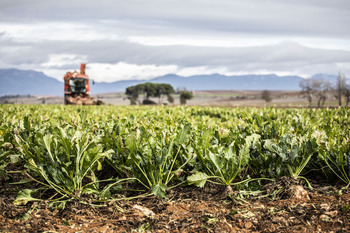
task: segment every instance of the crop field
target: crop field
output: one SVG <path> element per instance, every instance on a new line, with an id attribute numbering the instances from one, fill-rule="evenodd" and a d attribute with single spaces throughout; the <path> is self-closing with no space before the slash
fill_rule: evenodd
<path id="1" fill-rule="evenodd" d="M 232 108 L 184 106 L 178 107 L 158 106 L 82 106 L 0 105 L 0 232 L 322 232 L 326 231 L 341 232 L 350 231 L 350 110 L 346 108 L 324 109 Z"/>

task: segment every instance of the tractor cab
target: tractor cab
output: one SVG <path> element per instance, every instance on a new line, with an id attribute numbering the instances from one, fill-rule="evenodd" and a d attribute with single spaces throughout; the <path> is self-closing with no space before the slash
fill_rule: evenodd
<path id="1" fill-rule="evenodd" d="M 69 81 L 69 85 L 71 89 L 71 92 L 77 94 L 85 94 L 86 92 L 86 88 L 88 80 L 84 78 L 71 78 Z"/>

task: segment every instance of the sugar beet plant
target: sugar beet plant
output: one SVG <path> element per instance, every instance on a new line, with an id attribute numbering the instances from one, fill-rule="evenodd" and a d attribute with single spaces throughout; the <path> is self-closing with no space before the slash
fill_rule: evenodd
<path id="1" fill-rule="evenodd" d="M 323 112 L 323 118 L 328 120 L 325 122 L 321 122 L 318 124 L 325 124 L 323 130 L 315 130 L 311 136 L 314 138 L 318 146 L 318 155 L 320 160 L 323 161 L 335 176 L 346 184 L 346 188 L 350 186 L 350 133 L 349 128 L 350 122 L 349 115 L 349 111 L 344 109 L 340 109 L 341 117 L 333 112 Z"/>
<path id="2" fill-rule="evenodd" d="M 15 164 L 25 164 L 24 173 L 28 179 L 38 184 L 37 189 L 25 189 L 20 192 L 16 204 L 38 200 L 44 195 L 49 196 L 51 203 L 65 203 L 70 200 L 93 203 L 103 202 L 123 197 L 122 187 L 138 186 L 135 190 L 142 190 L 149 195 L 155 195 L 162 198 L 166 197 L 166 191 L 179 185 L 196 185 L 203 188 L 208 181 L 231 187 L 242 188 L 241 182 L 246 183 L 255 179 L 277 179 L 283 176 L 308 180 L 313 179 L 308 175 L 318 173 L 340 181 L 349 186 L 350 182 L 349 147 L 349 109 L 325 109 L 319 110 L 299 109 L 268 109 L 241 108 L 237 109 L 192 107 L 143 107 L 137 106 L 123 107 L 101 106 L 35 106 L 1 105 L 0 110 L 0 171 L 2 175 L 10 174 Z M 135 197 L 144 193 L 136 193 Z"/>
<path id="3" fill-rule="evenodd" d="M 246 168 L 250 158 L 250 147 L 258 142 L 259 135 L 254 134 L 246 137 L 245 144 L 239 145 L 234 141 L 227 145 L 220 145 L 218 140 L 212 134 L 210 130 L 206 130 L 202 135 L 199 143 L 195 144 L 195 149 L 198 159 L 197 172 L 188 177 L 188 183 L 203 187 L 208 179 L 216 179 L 222 184 L 227 186 L 228 193 L 232 193 L 232 185 L 242 182 L 243 177 L 240 177 L 243 169 Z M 238 182 L 234 183 L 237 178 Z"/>
<path id="4" fill-rule="evenodd" d="M 17 143 L 17 148 L 24 158 L 26 162 L 26 167 L 28 170 L 28 175 L 35 181 L 41 184 L 43 189 L 54 189 L 60 196 L 58 200 L 65 199 L 80 199 L 83 194 L 93 194 L 97 195 L 101 193 L 99 189 L 99 181 L 95 174 L 95 170 L 101 170 L 104 158 L 111 156 L 113 150 L 103 151 L 103 146 L 99 143 L 98 138 L 94 137 L 90 134 L 86 134 L 69 126 L 65 128 L 58 127 L 52 128 L 52 134 L 47 134 L 43 135 L 39 134 L 29 135 L 30 140 L 26 140 L 19 135 L 15 136 Z"/>
<path id="5" fill-rule="evenodd" d="M 124 146 L 125 165 L 123 167 L 129 171 L 134 176 L 138 178 L 138 180 L 143 186 L 152 191 L 153 194 L 159 197 L 165 197 L 166 193 L 166 190 L 171 189 L 170 183 L 179 171 L 191 160 L 191 156 L 188 156 L 188 146 L 191 142 L 191 124 L 186 124 L 179 125 L 179 130 L 175 131 L 170 129 L 164 128 L 159 134 L 155 134 L 150 131 L 148 131 L 143 127 L 138 128 L 130 133 L 125 139 Z M 187 159 L 183 162 L 180 162 L 179 157 L 185 154 Z"/>

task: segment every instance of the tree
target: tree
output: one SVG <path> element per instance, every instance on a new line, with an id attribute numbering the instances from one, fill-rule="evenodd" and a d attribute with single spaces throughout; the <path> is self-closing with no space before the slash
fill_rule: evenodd
<path id="1" fill-rule="evenodd" d="M 140 91 L 139 87 L 135 86 L 131 86 L 131 87 L 126 88 L 126 92 L 125 93 L 128 97 L 126 98 L 130 99 L 130 104 L 132 105 L 136 105 L 137 102 L 136 102 L 139 96 Z"/>
<path id="2" fill-rule="evenodd" d="M 156 97 L 158 96 L 156 84 L 152 83 L 145 83 L 137 85 L 136 85 L 139 89 L 143 93 L 146 98 L 146 100 L 149 100 L 150 97 Z"/>
<path id="3" fill-rule="evenodd" d="M 154 102 L 150 100 L 150 97 L 158 97 L 159 99 L 159 104 L 161 103 L 161 99 L 164 95 L 168 96 L 168 99 L 174 91 L 173 87 L 169 84 L 147 83 L 144 83 L 126 88 L 126 92 L 125 93 L 128 97 L 128 99 L 130 99 L 132 105 L 136 104 L 136 100 L 140 105 L 141 101 L 137 101 L 140 94 L 144 94 L 144 98 L 143 103 L 146 104 L 155 104 Z"/>
<path id="4" fill-rule="evenodd" d="M 344 75 L 339 72 L 337 79 L 337 94 L 339 106 L 343 105 L 342 104 L 342 96 L 345 92 L 346 84 L 346 80 Z"/>
<path id="5" fill-rule="evenodd" d="M 168 102 L 173 104 L 174 102 L 175 101 L 173 96 L 172 95 L 168 95 L 167 98 Z"/>
<path id="6" fill-rule="evenodd" d="M 319 79 L 317 79 L 313 80 L 312 87 L 315 91 L 316 95 L 318 98 L 318 107 L 324 106 L 324 104 L 328 96 L 328 94 L 332 89 L 332 83 L 322 78 Z"/>
<path id="7" fill-rule="evenodd" d="M 174 91 L 173 87 L 169 84 L 161 83 L 163 84 L 158 84 L 157 88 L 158 92 L 159 103 L 160 105 L 163 101 L 164 96 L 167 96 L 167 99 L 169 103 L 173 103 L 174 101 L 174 97 L 173 99 L 172 95 L 174 92 Z"/>
<path id="8" fill-rule="evenodd" d="M 301 87 L 303 95 L 304 94 L 306 94 L 306 97 L 309 103 L 310 107 L 312 106 L 313 90 L 313 80 L 311 79 L 303 79 L 299 84 L 300 88 Z"/>
<path id="9" fill-rule="evenodd" d="M 262 93 L 262 97 L 260 97 L 264 100 L 266 101 L 264 102 L 268 102 L 272 101 L 272 97 L 270 91 L 266 90 L 265 89 Z"/>
<path id="10" fill-rule="evenodd" d="M 345 82 L 344 95 L 346 99 L 346 106 L 348 106 L 350 101 L 350 83 L 346 83 L 346 80 Z"/>
<path id="11" fill-rule="evenodd" d="M 301 81 L 299 85 L 300 85 L 303 94 L 306 94 L 306 97 L 309 103 L 310 107 L 312 106 L 312 100 L 314 96 L 319 98 L 318 99 L 318 107 L 319 107 L 323 106 L 328 96 L 328 94 L 332 89 L 332 83 L 322 78 L 316 79 L 311 79 L 313 78 L 309 79 L 305 79 Z"/>
<path id="12" fill-rule="evenodd" d="M 181 91 L 180 94 L 180 101 L 181 105 L 185 105 L 188 99 L 189 100 L 193 98 L 193 96 L 192 92 L 185 90 L 183 91 Z"/>

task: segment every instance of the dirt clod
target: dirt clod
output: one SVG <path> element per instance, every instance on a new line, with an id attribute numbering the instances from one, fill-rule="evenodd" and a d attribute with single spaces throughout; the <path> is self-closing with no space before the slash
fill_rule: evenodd
<path id="1" fill-rule="evenodd" d="M 289 198 L 302 200 L 306 201 L 311 199 L 310 198 L 307 191 L 300 185 L 291 185 L 288 190 L 288 195 L 291 197 Z"/>

